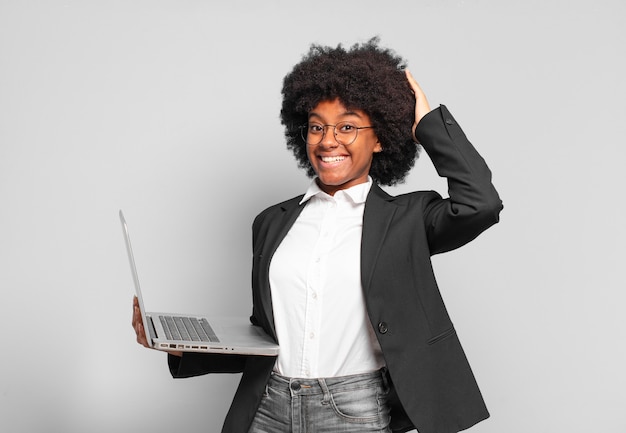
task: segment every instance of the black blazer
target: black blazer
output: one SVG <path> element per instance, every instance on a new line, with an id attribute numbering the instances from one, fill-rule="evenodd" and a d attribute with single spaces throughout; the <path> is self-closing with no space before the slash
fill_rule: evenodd
<path id="1" fill-rule="evenodd" d="M 427 114 L 418 125 L 416 136 L 431 159 L 439 175 L 448 179 L 449 198 L 444 199 L 434 191 L 420 191 L 393 197 L 374 184 L 366 200 L 363 221 L 361 256 L 362 287 L 365 293 L 369 317 L 382 349 L 393 388 L 392 409 L 392 430 L 402 432 L 416 428 L 422 433 L 451 433 L 466 429 L 489 416 L 481 395 L 445 307 L 436 283 L 430 260 L 431 255 L 452 250 L 472 240 L 487 228 L 497 222 L 502 203 L 491 182 L 491 173 L 484 161 L 471 144 L 444 105 Z M 244 372 L 223 427 L 223 433 L 246 433 L 254 416 L 275 361 L 274 357 L 252 357 L 187 353 L 181 358 L 169 356 L 170 371 L 174 377 L 188 377 L 211 372 Z M 251 321 L 276 339 L 269 283 L 269 268 L 271 257 L 303 208 L 300 196 L 271 207 L 259 214 L 253 224 L 253 258 L 252 281 L 253 309 Z"/>

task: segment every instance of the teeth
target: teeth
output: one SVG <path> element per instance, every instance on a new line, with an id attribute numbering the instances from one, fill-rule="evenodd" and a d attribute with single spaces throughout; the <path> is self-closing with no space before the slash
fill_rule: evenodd
<path id="1" fill-rule="evenodd" d="M 330 157 L 321 157 L 322 161 L 326 163 L 330 163 L 342 161 L 347 157 L 344 156 L 334 156 Z"/>

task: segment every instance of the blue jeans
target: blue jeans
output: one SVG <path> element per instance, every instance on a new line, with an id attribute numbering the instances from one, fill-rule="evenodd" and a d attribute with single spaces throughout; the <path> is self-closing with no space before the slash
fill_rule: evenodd
<path id="1" fill-rule="evenodd" d="M 363 433 L 367 432 L 390 433 L 390 412 L 387 401 L 389 391 L 384 369 L 376 372 L 342 377 L 311 379 L 289 378 L 273 373 L 267 385 L 266 390 L 248 433 L 350 433 Z"/>

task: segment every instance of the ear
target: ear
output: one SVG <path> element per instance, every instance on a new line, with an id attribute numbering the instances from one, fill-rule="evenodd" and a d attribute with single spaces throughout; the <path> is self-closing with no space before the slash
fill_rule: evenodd
<path id="1" fill-rule="evenodd" d="M 382 152 L 383 148 L 379 140 L 377 140 L 375 146 L 373 150 L 374 153 L 378 153 Z"/>

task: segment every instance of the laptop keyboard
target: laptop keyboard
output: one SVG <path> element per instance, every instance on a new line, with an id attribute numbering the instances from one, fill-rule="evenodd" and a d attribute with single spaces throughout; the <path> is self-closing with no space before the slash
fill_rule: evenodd
<path id="1" fill-rule="evenodd" d="M 172 340 L 207 342 L 220 342 L 206 319 L 198 319 L 194 317 L 166 316 L 159 316 L 159 319 L 165 331 L 167 339 Z"/>

